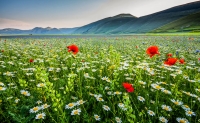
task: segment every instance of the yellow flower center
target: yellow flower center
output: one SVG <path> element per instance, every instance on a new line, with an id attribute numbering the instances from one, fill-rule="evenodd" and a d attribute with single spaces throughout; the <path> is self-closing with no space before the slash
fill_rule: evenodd
<path id="1" fill-rule="evenodd" d="M 26 95 L 27 95 L 27 91 L 26 93 L 25 91 L 21 94 Z"/>
<path id="2" fill-rule="evenodd" d="M 42 83 L 39 85 L 42 87 L 45 85 Z"/>
<path id="3" fill-rule="evenodd" d="M 108 107 L 106 106 L 103 108 L 108 109 Z"/>
<path id="4" fill-rule="evenodd" d="M 44 104 L 44 108 L 47 108 L 49 106 L 46 104 Z"/>
<path id="5" fill-rule="evenodd" d="M 163 122 L 165 122 L 165 119 L 163 118 L 160 120 Z"/>
<path id="6" fill-rule="evenodd" d="M 80 100 L 79 103 L 82 104 L 83 104 L 83 100 Z"/>
<path id="7" fill-rule="evenodd" d="M 169 108 L 168 107 L 164 107 L 165 110 L 169 110 Z"/>
<path id="8" fill-rule="evenodd" d="M 96 119 L 100 118 L 98 117 L 100 116 L 95 116 Z"/>
<path id="9" fill-rule="evenodd" d="M 34 107 L 33 110 L 36 111 L 38 110 L 38 107 Z"/>
<path id="10" fill-rule="evenodd" d="M 3 87 L 0 87 L 0 90 L 3 90 Z"/>
<path id="11" fill-rule="evenodd" d="M 190 93 L 188 92 L 186 92 L 186 95 L 190 95 Z"/>
<path id="12" fill-rule="evenodd" d="M 74 111 L 74 114 L 77 115 L 78 114 L 78 110 Z"/>
<path id="13" fill-rule="evenodd" d="M 157 89 L 161 89 L 161 86 L 157 85 L 154 87 Z"/>
<path id="14" fill-rule="evenodd" d="M 167 94 L 169 92 L 167 90 L 163 90 L 165 91 L 163 92 Z"/>
<path id="15" fill-rule="evenodd" d="M 75 104 L 71 103 L 67 105 L 70 107 L 73 107 L 74 105 Z"/>
<path id="16" fill-rule="evenodd" d="M 185 123 L 185 120 L 180 120 L 180 123 Z"/>
<path id="17" fill-rule="evenodd" d="M 173 102 L 177 105 L 180 103 L 178 102 Z"/>
<path id="18" fill-rule="evenodd" d="M 152 114 L 154 113 L 150 111 L 149 113 Z"/>
<path id="19" fill-rule="evenodd" d="M 40 119 L 44 116 L 42 114 L 39 114 L 38 118 Z"/>
<path id="20" fill-rule="evenodd" d="M 190 111 L 186 112 L 189 114 L 192 114 L 192 112 Z"/>

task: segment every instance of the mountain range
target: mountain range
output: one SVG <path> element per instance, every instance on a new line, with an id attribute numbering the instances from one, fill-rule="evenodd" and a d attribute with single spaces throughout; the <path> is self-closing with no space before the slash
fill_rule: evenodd
<path id="1" fill-rule="evenodd" d="M 125 14 L 125 13 L 117 15 L 112 17 L 108 17 L 91 23 L 80 27 L 70 28 L 54 28 L 48 27 L 46 28 L 36 27 L 30 30 L 23 30 L 10 28 L 2 29 L 0 30 L 0 34 L 116 34 L 149 33 L 153 33 L 186 32 L 200 32 L 200 1 L 196 1 L 198 2 L 194 2 L 178 6 L 173 7 L 168 9 L 138 18 L 130 14 Z"/>

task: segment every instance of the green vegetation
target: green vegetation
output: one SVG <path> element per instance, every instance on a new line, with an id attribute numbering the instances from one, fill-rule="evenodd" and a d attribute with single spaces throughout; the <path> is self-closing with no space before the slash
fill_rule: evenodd
<path id="1" fill-rule="evenodd" d="M 152 31 L 150 32 L 155 33 L 169 33 L 184 32 L 192 32 L 190 33 L 200 32 L 200 12 L 196 12 L 198 13 L 191 14 L 185 17 L 179 19 L 167 24 Z"/>

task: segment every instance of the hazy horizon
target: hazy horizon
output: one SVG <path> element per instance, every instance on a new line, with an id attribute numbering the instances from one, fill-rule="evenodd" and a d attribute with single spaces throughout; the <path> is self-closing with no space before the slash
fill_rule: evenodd
<path id="1" fill-rule="evenodd" d="M 33 29 L 35 27 L 40 27 L 47 28 L 45 27 L 58 28 L 68 28 L 79 27 L 93 22 L 104 18 L 113 16 L 124 13 L 128 13 L 134 16 L 139 17 L 147 15 L 170 8 L 176 6 L 192 2 L 198 1 L 200 0 L 167 0 L 169 1 L 163 0 L 150 0 L 152 1 L 146 0 L 101 0 L 97 1 L 91 0 L 67 0 L 63 1 L 49 0 L 19 0 L 15 1 L 11 0 L 0 0 L 0 29 L 9 28 L 13 28 L 25 30 L 29 29 Z"/>

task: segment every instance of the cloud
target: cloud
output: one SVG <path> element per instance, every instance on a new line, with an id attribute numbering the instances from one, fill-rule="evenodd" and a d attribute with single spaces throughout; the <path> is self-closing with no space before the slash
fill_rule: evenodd
<path id="1" fill-rule="evenodd" d="M 17 20 L 8 19 L 2 18 L 0 18 L 0 29 L 9 28 L 25 29 L 30 29 L 32 27 L 30 23 L 25 22 Z"/>

